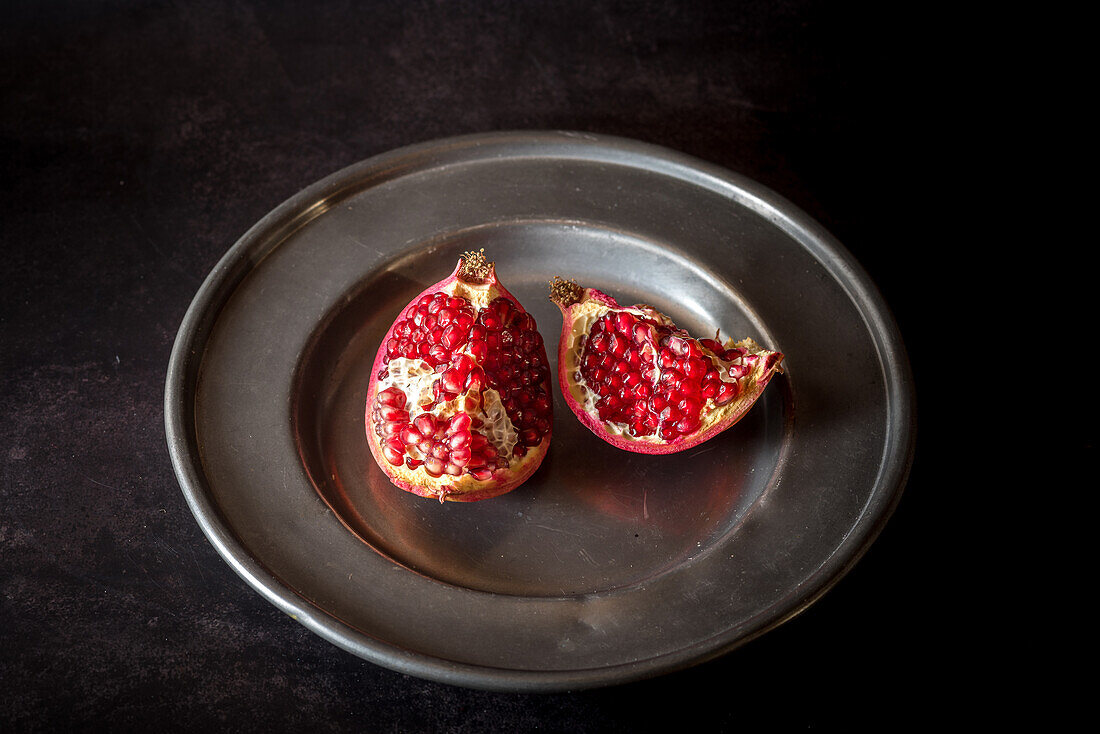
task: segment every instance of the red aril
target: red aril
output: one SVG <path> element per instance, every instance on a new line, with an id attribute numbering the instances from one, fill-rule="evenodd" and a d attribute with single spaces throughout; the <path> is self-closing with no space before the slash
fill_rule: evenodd
<path id="1" fill-rule="evenodd" d="M 775 373 L 781 371 L 782 354 L 762 348 L 749 338 L 739 342 L 694 338 L 661 313 L 646 305 L 623 307 L 606 294 L 557 277 L 550 285 L 550 297 L 563 312 L 563 324 L 558 353 L 558 376 L 564 399 L 583 424 L 602 439 L 620 448 L 637 453 L 664 454 L 682 451 L 709 439 L 733 425 L 752 406 Z"/>
<path id="2" fill-rule="evenodd" d="M 533 318 L 497 280 L 493 263 L 480 253 L 464 253 L 452 275 L 425 290 L 402 310 L 382 341 L 374 363 L 366 401 L 366 431 L 373 458 L 396 486 L 421 496 L 453 501 L 477 501 L 514 490 L 534 473 L 546 455 L 552 432 L 552 405 L 550 373 L 543 341 Z"/>

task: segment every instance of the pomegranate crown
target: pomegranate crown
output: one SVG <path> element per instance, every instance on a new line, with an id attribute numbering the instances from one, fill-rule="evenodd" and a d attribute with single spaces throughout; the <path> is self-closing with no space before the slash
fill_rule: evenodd
<path id="1" fill-rule="evenodd" d="M 562 308 L 566 308 L 582 300 L 584 289 L 573 280 L 567 281 L 560 276 L 556 276 L 549 284 L 550 292 L 550 299 L 561 306 Z"/>
<path id="2" fill-rule="evenodd" d="M 494 273 L 495 263 L 487 259 L 483 248 L 476 252 L 470 251 L 463 253 L 460 258 L 461 262 L 458 271 L 458 276 L 464 281 L 476 283 L 482 283 L 488 281 Z"/>

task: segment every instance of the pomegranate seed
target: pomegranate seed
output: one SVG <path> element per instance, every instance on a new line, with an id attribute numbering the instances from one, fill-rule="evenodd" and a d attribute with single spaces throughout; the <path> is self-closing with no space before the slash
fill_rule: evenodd
<path id="1" fill-rule="evenodd" d="M 728 403 L 734 399 L 738 392 L 737 383 L 723 383 L 714 397 L 715 404 L 720 406 Z"/>
<path id="2" fill-rule="evenodd" d="M 714 339 L 705 338 L 700 341 L 701 346 L 720 356 L 724 352 L 722 345 Z"/>
<path id="3" fill-rule="evenodd" d="M 448 422 L 447 430 L 449 434 L 457 434 L 461 432 L 467 432 L 470 426 L 471 418 L 468 414 L 460 412 L 455 414 Z"/>
<path id="4" fill-rule="evenodd" d="M 691 398 L 685 398 L 679 402 L 677 406 L 682 415 L 689 416 L 698 416 L 701 406 L 699 402 Z"/>
<path id="5" fill-rule="evenodd" d="M 691 380 L 701 380 L 705 375 L 707 371 L 707 364 L 701 357 L 691 357 L 681 362 L 681 367 L 685 377 Z"/>
<path id="6" fill-rule="evenodd" d="M 608 346 L 609 353 L 617 359 L 622 358 L 628 347 L 627 341 L 621 336 L 613 333 L 609 339 Z"/>
<path id="7" fill-rule="evenodd" d="M 452 322 L 457 315 L 457 310 L 449 305 L 445 305 L 438 310 L 437 317 L 437 323 L 441 326 L 446 326 Z"/>
<path id="8" fill-rule="evenodd" d="M 660 380 L 662 383 L 668 385 L 670 389 L 678 389 L 684 381 L 684 377 L 683 374 L 674 369 L 669 369 L 662 373 Z"/>
<path id="9" fill-rule="evenodd" d="M 740 379 L 749 373 L 750 369 L 747 365 L 741 364 L 742 365 L 731 364 L 728 369 L 728 375 L 734 379 Z"/>
<path id="10" fill-rule="evenodd" d="M 678 432 L 682 434 L 688 434 L 693 432 L 699 428 L 701 424 L 700 418 L 696 415 L 685 415 L 676 425 L 675 427 Z"/>
<path id="11" fill-rule="evenodd" d="M 440 381 L 444 390 L 453 393 L 457 393 L 463 390 L 465 379 L 463 375 L 456 369 L 451 368 L 442 373 Z"/>
<path id="12" fill-rule="evenodd" d="M 589 341 L 587 346 L 590 351 L 596 353 L 601 353 L 605 351 L 608 345 L 608 335 L 602 331 L 600 333 L 595 333 Z"/>
<path id="13" fill-rule="evenodd" d="M 470 373 L 467 379 L 466 386 L 466 390 L 471 392 L 480 393 L 485 383 L 485 374 L 480 370 L 475 370 Z"/>
<path id="14" fill-rule="evenodd" d="M 382 420 L 387 421 L 396 421 L 407 422 L 409 417 L 408 411 L 388 405 L 380 406 L 379 414 Z"/>
<path id="15" fill-rule="evenodd" d="M 436 428 L 434 417 L 428 413 L 422 413 L 413 420 L 413 425 L 422 437 L 428 437 L 434 434 Z"/>
<path id="16" fill-rule="evenodd" d="M 444 470 L 444 464 L 440 459 L 433 457 L 429 457 L 424 460 L 423 468 L 430 476 L 437 477 L 441 476 Z"/>
<path id="17" fill-rule="evenodd" d="M 685 380 L 679 387 L 677 392 L 680 399 L 688 398 L 702 403 L 703 399 L 701 393 L 701 383 Z"/>
<path id="18" fill-rule="evenodd" d="M 449 350 L 453 350 L 461 344 L 465 336 L 463 328 L 458 323 L 450 323 L 442 332 L 439 338 L 440 344 L 445 348 Z"/>
<path id="19" fill-rule="evenodd" d="M 469 355 L 460 353 L 455 355 L 454 354 L 453 363 L 454 368 L 460 371 L 464 375 L 477 367 L 477 363 L 474 358 Z"/>
<path id="20" fill-rule="evenodd" d="M 434 366 L 446 364 L 450 361 L 450 352 L 443 346 L 439 344 L 436 344 L 430 347 L 427 361 Z"/>
<path id="21" fill-rule="evenodd" d="M 404 462 L 403 446 L 400 451 L 396 449 L 388 442 L 383 445 L 383 454 L 386 461 L 395 466 L 401 466 Z"/>
<path id="22" fill-rule="evenodd" d="M 391 387 L 378 393 L 378 400 L 383 404 L 397 408 L 404 408 L 406 401 L 406 396 L 403 391 L 395 387 Z"/>
<path id="23" fill-rule="evenodd" d="M 470 356 L 479 363 L 484 363 L 487 359 L 489 350 L 487 343 L 483 340 L 470 339 L 467 346 Z"/>

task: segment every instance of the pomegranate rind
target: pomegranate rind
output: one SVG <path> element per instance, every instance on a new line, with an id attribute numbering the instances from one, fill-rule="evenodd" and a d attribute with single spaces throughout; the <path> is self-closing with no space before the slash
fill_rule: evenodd
<path id="1" fill-rule="evenodd" d="M 422 470 L 390 464 L 384 457 L 380 438 L 371 428 L 371 413 L 381 383 L 374 377 L 386 367 L 386 345 L 397 324 L 398 318 L 382 339 L 372 367 L 365 403 L 364 421 L 368 446 L 376 463 L 394 485 L 400 489 L 422 497 L 454 502 L 473 502 L 500 496 L 514 490 L 529 479 L 540 466 L 548 451 L 552 433 L 552 424 L 538 445 L 527 447 L 526 455 L 518 459 L 513 457 L 508 468 L 496 470 L 489 479 L 479 480 L 468 473 L 458 476 L 444 475 L 433 477 Z M 504 297 L 522 312 L 526 313 L 519 301 L 496 279 L 494 263 L 482 261 L 477 271 L 471 271 L 465 257 L 459 259 L 455 269 L 450 276 L 424 289 L 409 303 L 416 303 L 426 296 L 441 291 L 453 296 L 465 298 L 477 309 L 483 309 L 496 298 Z"/>
<path id="2" fill-rule="evenodd" d="M 558 352 L 558 375 L 561 392 L 569 408 L 586 428 L 609 444 L 630 452 L 659 455 L 677 453 L 694 447 L 727 430 L 741 419 L 755 403 L 775 374 L 782 371 L 783 354 L 763 348 L 750 338 L 737 341 L 728 338 L 723 345 L 724 350 L 735 347 L 757 357 L 750 372 L 737 380 L 741 392 L 730 402 L 720 406 L 708 401 L 697 430 L 667 441 L 658 436 L 632 436 L 626 429 L 602 420 L 595 410 L 589 409 L 590 393 L 583 381 L 578 379 L 581 353 L 581 336 L 587 334 L 595 322 L 610 311 L 625 311 L 655 319 L 661 323 L 672 324 L 672 320 L 649 306 L 623 307 L 612 297 L 596 289 L 584 288 L 560 279 L 551 282 L 551 298 L 562 312 L 563 320 Z M 703 351 L 711 357 L 716 357 L 713 352 L 703 346 Z"/>

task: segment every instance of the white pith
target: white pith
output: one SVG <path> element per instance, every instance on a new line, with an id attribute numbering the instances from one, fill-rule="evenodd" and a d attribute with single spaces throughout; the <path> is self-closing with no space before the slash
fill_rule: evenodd
<path id="1" fill-rule="evenodd" d="M 463 393 L 453 400 L 436 404 L 427 409 L 434 399 L 432 386 L 439 374 L 424 360 L 398 357 L 390 360 L 386 367 L 387 377 L 379 381 L 378 393 L 395 386 L 404 393 L 406 398 L 405 408 L 409 413 L 410 423 L 421 413 L 429 413 L 438 418 L 448 419 L 459 411 L 469 397 L 477 402 L 477 407 L 467 411 L 472 418 L 481 420 L 482 425 L 475 430 L 485 435 L 501 457 L 510 458 L 518 439 L 518 434 L 503 405 L 498 391 L 492 388 L 485 388 L 479 397 L 476 393 Z M 424 455 L 414 446 L 406 446 L 405 451 L 413 459 L 422 460 Z"/>

